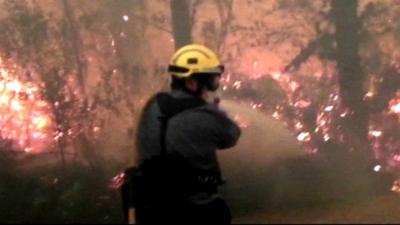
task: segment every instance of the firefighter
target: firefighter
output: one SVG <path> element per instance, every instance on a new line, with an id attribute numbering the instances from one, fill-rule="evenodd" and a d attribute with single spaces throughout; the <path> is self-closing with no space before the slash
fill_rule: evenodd
<path id="1" fill-rule="evenodd" d="M 173 154 L 178 155 L 187 163 L 173 173 L 179 178 L 165 178 L 170 175 L 163 175 L 165 184 L 158 184 L 159 187 L 149 187 L 144 189 L 153 192 L 146 196 L 159 196 L 149 204 L 140 204 L 135 207 L 136 223 L 178 222 L 193 223 L 207 223 L 212 222 L 228 224 L 231 222 L 231 214 L 227 205 L 218 193 L 218 188 L 223 182 L 216 151 L 233 147 L 237 142 L 241 133 L 238 125 L 219 108 L 216 99 L 210 100 L 210 96 L 217 91 L 220 85 L 220 79 L 224 69 L 215 53 L 207 47 L 195 44 L 191 44 L 181 48 L 172 57 L 168 70 L 171 76 L 171 91 L 151 98 L 144 110 L 139 125 L 137 138 L 139 158 L 140 163 L 144 165 L 153 159 L 164 154 L 169 155 Z M 172 193 L 163 193 L 171 183 L 177 183 L 176 192 Z M 167 118 L 164 122 L 162 118 Z"/>

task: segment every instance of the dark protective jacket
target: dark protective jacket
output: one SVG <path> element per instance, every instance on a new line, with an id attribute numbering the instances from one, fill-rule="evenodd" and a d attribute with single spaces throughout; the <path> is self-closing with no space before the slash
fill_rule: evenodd
<path id="1" fill-rule="evenodd" d="M 217 187 L 220 183 L 221 177 L 216 151 L 220 149 L 225 149 L 235 145 L 240 135 L 240 128 L 222 111 L 216 105 L 210 104 L 183 91 L 174 90 L 169 95 L 159 94 L 150 100 L 143 113 L 139 127 L 138 134 L 139 166 L 126 171 L 127 178 L 121 190 L 125 215 L 127 219 L 127 209 L 132 206 L 136 208 L 137 223 L 157 223 L 169 221 L 176 223 L 205 223 L 230 224 L 231 216 L 229 208 L 223 200 L 217 193 Z"/>
<path id="2" fill-rule="evenodd" d="M 240 136 L 240 129 L 234 121 L 233 121 L 222 111 L 215 104 L 204 104 L 204 105 L 186 110 L 173 117 L 169 120 L 166 132 L 166 147 L 167 153 L 178 153 L 185 157 L 193 168 L 201 170 L 212 171 L 220 173 L 219 163 L 218 163 L 216 150 L 229 148 L 235 145 Z M 139 157 L 140 162 L 160 154 L 161 150 L 160 130 L 161 124 L 160 117 L 161 115 L 160 108 L 156 101 L 152 101 L 143 113 L 142 120 L 138 131 Z M 184 91 L 174 90 L 169 94 L 176 99 L 182 99 L 194 97 Z"/>

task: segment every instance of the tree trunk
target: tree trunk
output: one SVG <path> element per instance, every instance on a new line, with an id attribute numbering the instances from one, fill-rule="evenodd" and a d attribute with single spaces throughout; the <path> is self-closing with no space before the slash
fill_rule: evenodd
<path id="1" fill-rule="evenodd" d="M 368 140 L 368 111 L 365 103 L 363 99 L 365 94 L 363 87 L 365 76 L 362 71 L 359 53 L 359 35 L 360 25 L 359 18 L 357 14 L 358 0 L 332 0 L 331 7 L 333 17 L 333 21 L 336 27 L 336 31 L 335 35 L 337 46 L 337 51 L 336 53 L 339 76 L 340 93 L 343 106 L 352 112 L 343 122 L 344 134 L 351 150 L 360 153 L 360 157 L 367 159 L 370 155 Z"/>
<path id="2" fill-rule="evenodd" d="M 78 129 L 79 134 L 75 140 L 77 142 L 75 146 L 80 150 L 80 153 L 91 166 L 94 169 L 101 170 L 104 165 L 104 161 L 100 155 L 96 152 L 93 144 L 88 136 L 88 131 L 90 128 L 90 116 L 88 110 L 88 98 L 85 87 L 86 83 L 87 71 L 87 62 L 86 62 L 83 50 L 83 45 L 81 37 L 79 30 L 78 22 L 76 20 L 73 9 L 70 4 L 69 0 L 63 0 L 62 3 L 63 3 L 64 15 L 66 19 L 66 23 L 69 36 L 71 43 L 72 52 L 77 72 L 77 76 L 79 83 L 81 91 L 82 104 L 77 106 L 79 109 L 79 122 Z"/>
<path id="3" fill-rule="evenodd" d="M 172 23 L 173 31 L 173 35 L 175 42 L 175 48 L 178 49 L 183 46 L 192 43 L 191 30 L 191 23 L 189 9 L 189 1 L 187 0 L 170 0 L 171 9 Z"/>
<path id="4" fill-rule="evenodd" d="M 72 49 L 77 69 L 77 73 L 78 79 L 82 89 L 82 94 L 85 95 L 85 77 L 87 69 L 86 67 L 86 63 L 83 56 L 81 51 L 82 47 L 82 44 L 78 28 L 77 27 L 77 23 L 74 15 L 69 1 L 67 0 L 63 0 L 63 3 L 64 15 L 66 19 L 67 24 L 69 33 L 71 40 Z"/>

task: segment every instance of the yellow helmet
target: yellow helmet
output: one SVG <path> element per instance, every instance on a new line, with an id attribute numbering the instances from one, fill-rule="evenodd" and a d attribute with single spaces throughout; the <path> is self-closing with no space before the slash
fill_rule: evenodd
<path id="1" fill-rule="evenodd" d="M 178 50 L 173 56 L 170 62 L 168 70 L 174 77 L 179 78 L 185 78 L 189 77 L 193 74 L 223 74 L 224 68 L 221 64 L 216 54 L 210 49 L 204 46 L 196 44 L 191 44 L 183 47 Z"/>

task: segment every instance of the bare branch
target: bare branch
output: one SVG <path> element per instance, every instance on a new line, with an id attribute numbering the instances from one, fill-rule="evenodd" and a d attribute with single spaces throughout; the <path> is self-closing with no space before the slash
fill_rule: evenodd
<path id="1" fill-rule="evenodd" d="M 161 31 L 165 32 L 169 34 L 172 34 L 173 33 L 172 30 L 170 30 L 160 25 L 155 23 L 144 17 L 140 15 L 137 15 L 133 14 L 132 17 L 134 17 L 136 19 L 140 20 L 144 23 L 148 25 L 152 26 L 160 30 Z"/>
<path id="2" fill-rule="evenodd" d="M 325 33 L 313 40 L 309 42 L 307 46 L 284 68 L 284 73 L 292 71 L 297 69 L 305 62 L 316 52 L 317 48 L 327 41 L 327 39 L 332 39 L 333 41 L 333 36 L 334 35 Z"/>

